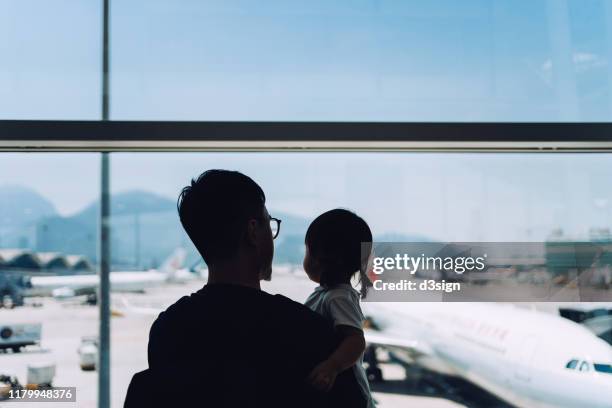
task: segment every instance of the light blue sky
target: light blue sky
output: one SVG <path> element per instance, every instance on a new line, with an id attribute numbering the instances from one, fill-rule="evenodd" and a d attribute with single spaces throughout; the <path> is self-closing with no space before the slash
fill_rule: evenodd
<path id="1" fill-rule="evenodd" d="M 381 0 L 307 1 L 265 1 L 128 0 L 112 2 L 111 39 L 112 100 L 112 119 L 176 120 L 341 120 L 410 121 L 608 121 L 612 116 L 611 92 L 612 4 L 605 0 L 467 0 L 389 1 Z M 0 118 L 47 119 L 98 119 L 100 114 L 100 0 L 0 0 Z"/>
<path id="2" fill-rule="evenodd" d="M 612 116 L 612 3 L 605 0 L 536 0 L 322 1 L 125 1 L 112 1 L 111 42 L 111 119 L 178 120 L 491 121 L 609 121 Z M 579 236 L 593 226 L 609 225 L 607 210 L 593 205 L 612 198 L 609 187 L 612 165 L 609 155 L 536 155 L 320 154 L 163 154 L 113 155 L 113 191 L 144 189 L 173 198 L 189 178 L 210 167 L 238 168 L 253 176 L 268 191 L 270 208 L 310 216 L 334 206 L 350 206 L 368 218 L 378 230 L 425 234 L 444 239 L 539 239 L 558 226 Z M 100 0 L 0 0 L 0 119 L 100 119 Z M 98 154 L 0 154 L 0 183 L 30 186 L 50 199 L 63 215 L 75 212 L 98 196 Z"/>

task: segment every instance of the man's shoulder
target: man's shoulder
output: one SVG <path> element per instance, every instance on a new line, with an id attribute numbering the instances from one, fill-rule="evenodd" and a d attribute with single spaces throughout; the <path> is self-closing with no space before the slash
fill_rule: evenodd
<path id="1" fill-rule="evenodd" d="M 188 323 L 193 317 L 192 309 L 196 308 L 197 292 L 190 294 L 180 298 L 174 303 L 169 306 L 159 314 L 153 323 L 150 330 L 150 336 L 153 336 L 165 331 L 168 328 Z"/>
<path id="2" fill-rule="evenodd" d="M 263 319 L 264 325 L 269 324 L 302 333 L 307 332 L 320 335 L 333 333 L 333 327 L 324 317 L 298 302 L 279 294 L 270 294 L 261 290 L 256 296 L 249 299 L 253 304 L 245 305 L 244 314 L 258 313 L 256 319 Z M 223 309 L 219 307 L 206 307 L 213 306 L 210 301 L 206 301 L 202 292 L 196 292 L 188 296 L 184 296 L 171 305 L 157 317 L 151 328 L 150 338 L 169 331 L 174 332 L 181 327 L 197 325 L 199 321 L 218 318 Z M 194 320 L 194 311 L 200 317 Z"/>
<path id="3" fill-rule="evenodd" d="M 272 306 L 282 317 L 286 322 L 298 324 L 303 327 L 308 329 L 331 330 L 331 326 L 325 318 L 304 305 L 282 295 L 277 294 L 269 296 L 272 303 L 273 302 Z"/>
<path id="4" fill-rule="evenodd" d="M 182 317 L 192 309 L 196 309 L 201 308 L 206 299 L 206 291 L 202 288 L 188 295 L 185 295 L 181 297 L 159 314 L 157 320 L 162 320 L 170 318 Z M 189 317 L 193 318 L 193 314 Z"/>
<path id="5" fill-rule="evenodd" d="M 150 336 L 156 335 L 160 331 L 161 327 L 166 325 L 168 321 L 175 320 L 170 317 L 175 314 L 177 309 L 182 307 L 180 305 L 186 301 L 184 299 L 189 297 L 185 296 L 178 300 L 173 304 L 169 306 L 164 310 L 160 312 L 154 321 L 151 327 L 150 332 Z"/>
<path id="6" fill-rule="evenodd" d="M 181 311 L 186 308 L 189 308 L 193 302 L 192 295 L 187 296 L 183 296 L 175 302 L 169 306 L 158 315 L 157 320 L 162 319 Z"/>
<path id="7" fill-rule="evenodd" d="M 274 306 L 283 309 L 287 313 L 294 314 L 298 314 L 317 319 L 321 316 L 316 313 L 306 306 L 287 297 L 279 294 L 270 295 L 270 301 L 274 302 Z"/>

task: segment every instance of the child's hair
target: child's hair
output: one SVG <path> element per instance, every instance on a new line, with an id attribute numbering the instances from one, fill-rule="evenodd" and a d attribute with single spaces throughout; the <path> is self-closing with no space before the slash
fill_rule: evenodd
<path id="1" fill-rule="evenodd" d="M 320 278 L 321 285 L 329 287 L 344 283 L 349 283 L 354 274 L 359 270 L 359 278 L 361 289 L 361 297 L 364 298 L 371 283 L 367 276 L 368 262 L 372 246 L 372 234 L 368 225 L 361 217 L 350 211 L 343 209 L 333 209 L 318 216 L 310 225 L 306 233 L 305 240 L 310 255 L 323 265 Z"/>

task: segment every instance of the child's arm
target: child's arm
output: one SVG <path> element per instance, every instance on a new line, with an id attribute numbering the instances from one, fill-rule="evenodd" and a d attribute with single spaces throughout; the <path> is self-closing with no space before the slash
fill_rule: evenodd
<path id="1" fill-rule="evenodd" d="M 318 364 L 312 371 L 309 376 L 309 380 L 314 387 L 323 391 L 329 391 L 333 385 L 338 374 L 357 363 L 365 349 L 366 345 L 362 331 L 352 326 L 338 325 L 336 329 L 342 337 L 342 341 L 336 350 L 332 353 L 328 359 Z"/>
<path id="2" fill-rule="evenodd" d="M 337 326 L 336 329 L 342 338 L 343 339 L 338 347 L 328 359 L 332 365 L 336 367 L 338 372 L 341 372 L 357 363 L 359 360 L 365 349 L 366 345 L 363 331 L 351 326 Z"/>

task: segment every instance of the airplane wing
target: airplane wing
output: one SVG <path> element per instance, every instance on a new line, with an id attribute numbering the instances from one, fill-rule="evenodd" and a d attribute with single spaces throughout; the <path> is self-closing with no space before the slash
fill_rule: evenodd
<path id="1" fill-rule="evenodd" d="M 366 341 L 369 344 L 391 349 L 400 349 L 410 354 L 414 358 L 425 356 L 429 356 L 433 354 L 433 350 L 426 344 L 415 340 L 405 339 L 393 334 L 382 331 L 366 329 L 364 333 Z"/>

